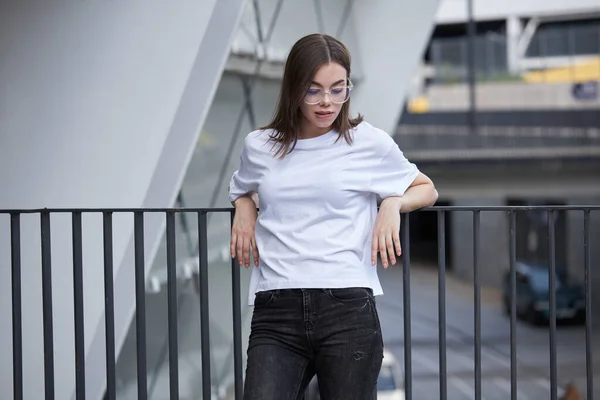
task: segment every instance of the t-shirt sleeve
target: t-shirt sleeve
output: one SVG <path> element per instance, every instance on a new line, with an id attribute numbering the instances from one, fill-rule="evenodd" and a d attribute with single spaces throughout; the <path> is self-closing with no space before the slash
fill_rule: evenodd
<path id="1" fill-rule="evenodd" d="M 390 140 L 391 143 L 387 151 L 373 169 L 370 175 L 370 191 L 377 194 L 383 199 L 393 196 L 402 196 L 418 175 L 419 171 L 416 165 L 408 161 L 396 143 Z"/>
<path id="2" fill-rule="evenodd" d="M 251 159 L 250 154 L 249 156 L 250 151 L 247 140 L 246 140 L 242 149 L 240 157 L 240 164 L 239 169 L 234 172 L 230 181 L 229 188 L 229 199 L 232 203 L 240 197 L 248 194 L 252 194 L 258 192 L 258 177 L 259 177 L 256 164 Z"/>

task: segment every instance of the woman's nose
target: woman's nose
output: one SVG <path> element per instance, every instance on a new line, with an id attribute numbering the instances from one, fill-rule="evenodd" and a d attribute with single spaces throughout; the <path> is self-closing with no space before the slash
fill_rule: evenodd
<path id="1" fill-rule="evenodd" d="M 325 105 L 329 105 L 331 102 L 330 94 L 328 93 L 324 93 L 324 95 L 321 101 L 321 104 Z"/>

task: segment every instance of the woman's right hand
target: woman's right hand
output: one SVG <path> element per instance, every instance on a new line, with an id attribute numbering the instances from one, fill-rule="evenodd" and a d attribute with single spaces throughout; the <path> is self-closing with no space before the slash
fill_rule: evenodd
<path id="1" fill-rule="evenodd" d="M 240 266 L 244 265 L 247 269 L 250 264 L 250 249 L 252 249 L 255 267 L 259 265 L 259 256 L 255 238 L 255 226 L 257 218 L 257 206 L 253 199 L 249 196 L 243 196 L 234 201 L 235 209 L 230 246 L 230 252 L 232 258 L 238 257 Z"/>

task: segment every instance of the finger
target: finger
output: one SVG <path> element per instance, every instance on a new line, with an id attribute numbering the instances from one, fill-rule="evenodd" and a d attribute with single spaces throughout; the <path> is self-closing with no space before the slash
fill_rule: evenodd
<path id="1" fill-rule="evenodd" d="M 259 254 L 255 238 L 251 240 L 253 254 L 255 266 L 258 266 L 259 264 Z"/>
<path id="2" fill-rule="evenodd" d="M 250 263 L 250 248 L 251 244 L 250 243 L 250 239 L 247 237 L 244 238 L 243 249 L 243 254 L 244 264 L 246 268 L 248 268 Z"/>
<path id="3" fill-rule="evenodd" d="M 237 235 L 234 233 L 232 233 L 230 244 L 230 253 L 232 258 L 235 258 L 236 252 L 236 247 Z"/>
<path id="4" fill-rule="evenodd" d="M 384 269 L 388 267 L 388 259 L 386 247 L 386 242 L 385 237 L 386 236 L 382 235 L 378 238 L 379 251 L 380 255 L 383 265 Z"/>
<path id="5" fill-rule="evenodd" d="M 371 247 L 372 253 L 372 266 L 375 266 L 377 261 L 378 240 L 378 237 L 374 235 L 372 241 L 372 249 Z"/>
<path id="6" fill-rule="evenodd" d="M 240 267 L 243 263 L 243 236 L 238 236 L 236 239 L 236 253 Z"/>
<path id="7" fill-rule="evenodd" d="M 402 254 L 401 244 L 400 241 L 399 236 L 399 232 L 393 232 L 393 236 L 392 234 L 394 244 L 396 251 L 396 255 L 399 256 Z"/>
<path id="8" fill-rule="evenodd" d="M 394 250 L 393 245 L 394 247 L 392 236 L 393 235 L 389 234 L 387 235 L 386 236 L 386 243 L 387 253 L 389 256 L 391 264 L 394 265 L 396 264 L 396 259 L 394 255 Z"/>

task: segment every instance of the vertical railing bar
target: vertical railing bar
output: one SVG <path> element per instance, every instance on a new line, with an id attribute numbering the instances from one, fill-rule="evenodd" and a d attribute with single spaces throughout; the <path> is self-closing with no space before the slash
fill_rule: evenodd
<path id="1" fill-rule="evenodd" d="M 585 320 L 586 350 L 586 373 L 587 395 L 587 400 L 594 400 L 593 385 L 593 370 L 592 335 L 592 305 L 591 301 L 592 291 L 592 279 L 590 267 L 591 257 L 591 245 L 590 222 L 590 210 L 584 210 L 584 257 L 585 291 L 585 311 L 586 309 Z"/>
<path id="2" fill-rule="evenodd" d="M 516 332 L 516 212 L 511 210 L 509 213 L 509 223 L 510 237 L 509 241 L 510 267 L 510 350 L 511 400 L 517 400 L 517 369 L 516 346 L 517 341 Z"/>
<path id="3" fill-rule="evenodd" d="M 106 359 L 106 380 L 107 378 L 106 400 L 116 400 L 116 370 L 115 347 L 114 312 L 114 287 L 113 264 L 113 240 L 112 233 L 113 229 L 112 218 L 112 212 L 103 212 L 103 246 L 104 268 L 104 289 L 105 323 Z"/>
<path id="4" fill-rule="evenodd" d="M 474 284 L 474 308 L 475 312 L 474 319 L 474 350 L 475 354 L 474 361 L 474 376 L 475 400 L 481 400 L 482 390 L 481 383 L 481 306 L 480 283 L 479 261 L 480 245 L 480 211 L 476 209 L 473 213 L 473 262 Z"/>
<path id="5" fill-rule="evenodd" d="M 136 318 L 136 334 L 137 378 L 138 399 L 147 400 L 147 372 L 146 349 L 146 320 L 145 315 L 146 311 L 145 304 L 145 274 L 144 239 L 144 214 L 141 210 L 134 212 L 134 252 L 135 274 Z"/>
<path id="6" fill-rule="evenodd" d="M 235 400 L 242 400 L 243 394 L 243 377 L 242 354 L 242 338 L 241 334 L 242 329 L 241 322 L 241 297 L 240 274 L 240 266 L 233 257 L 231 261 L 232 279 L 232 293 L 233 329 L 234 366 Z M 231 226 L 233 226 L 233 221 L 235 213 L 235 209 L 231 210 L 230 218 Z"/>
<path id="7" fill-rule="evenodd" d="M 446 343 L 446 293 L 445 289 L 446 285 L 446 258 L 445 211 L 438 211 L 438 305 L 439 337 L 439 372 L 440 400 L 447 400 L 447 369 L 446 354 L 447 350 Z"/>
<path id="8" fill-rule="evenodd" d="M 22 325 L 21 277 L 21 260 L 20 215 L 18 212 L 11 214 L 11 272 L 12 294 L 12 323 L 13 357 L 13 396 L 14 400 L 23 400 L 23 380 Z"/>
<path id="9" fill-rule="evenodd" d="M 73 284 L 74 306 L 74 323 L 75 345 L 75 363 L 76 385 L 76 399 L 81 400 L 85 399 L 85 352 L 84 329 L 84 307 L 83 284 L 83 261 L 82 238 L 82 213 L 77 211 L 72 213 L 72 241 L 73 263 Z"/>
<path id="10" fill-rule="evenodd" d="M 557 349 L 556 344 L 556 266 L 555 235 L 555 210 L 549 210 L 548 213 L 549 239 L 549 257 L 550 261 L 549 280 L 550 300 L 549 304 L 550 310 L 550 362 L 551 400 L 557 400 L 557 376 L 556 353 Z"/>
<path id="11" fill-rule="evenodd" d="M 42 273 L 43 320 L 44 361 L 44 370 L 45 396 L 46 400 L 53 400 L 55 396 L 54 390 L 54 351 L 53 347 L 52 290 L 51 255 L 51 240 L 50 213 L 46 211 L 41 211 L 41 251 Z"/>
<path id="12" fill-rule="evenodd" d="M 211 382 L 210 359 L 209 315 L 208 276 L 208 254 L 207 231 L 207 212 L 203 211 L 198 213 L 199 247 L 199 274 L 200 302 L 201 338 L 202 370 L 202 385 L 203 399 L 211 399 Z"/>
<path id="13" fill-rule="evenodd" d="M 410 293 L 410 220 L 408 212 L 402 215 L 402 249 L 403 271 L 403 294 L 404 334 L 404 350 L 405 382 L 405 399 L 412 400 L 412 379 L 411 328 L 411 316 Z"/>
<path id="14" fill-rule="evenodd" d="M 179 395 L 178 344 L 178 328 L 177 291 L 176 248 L 175 225 L 175 216 L 174 212 L 170 211 L 166 213 L 166 235 L 167 257 L 167 279 L 168 313 L 168 338 L 169 360 L 169 375 L 170 399 L 179 399 Z"/>

